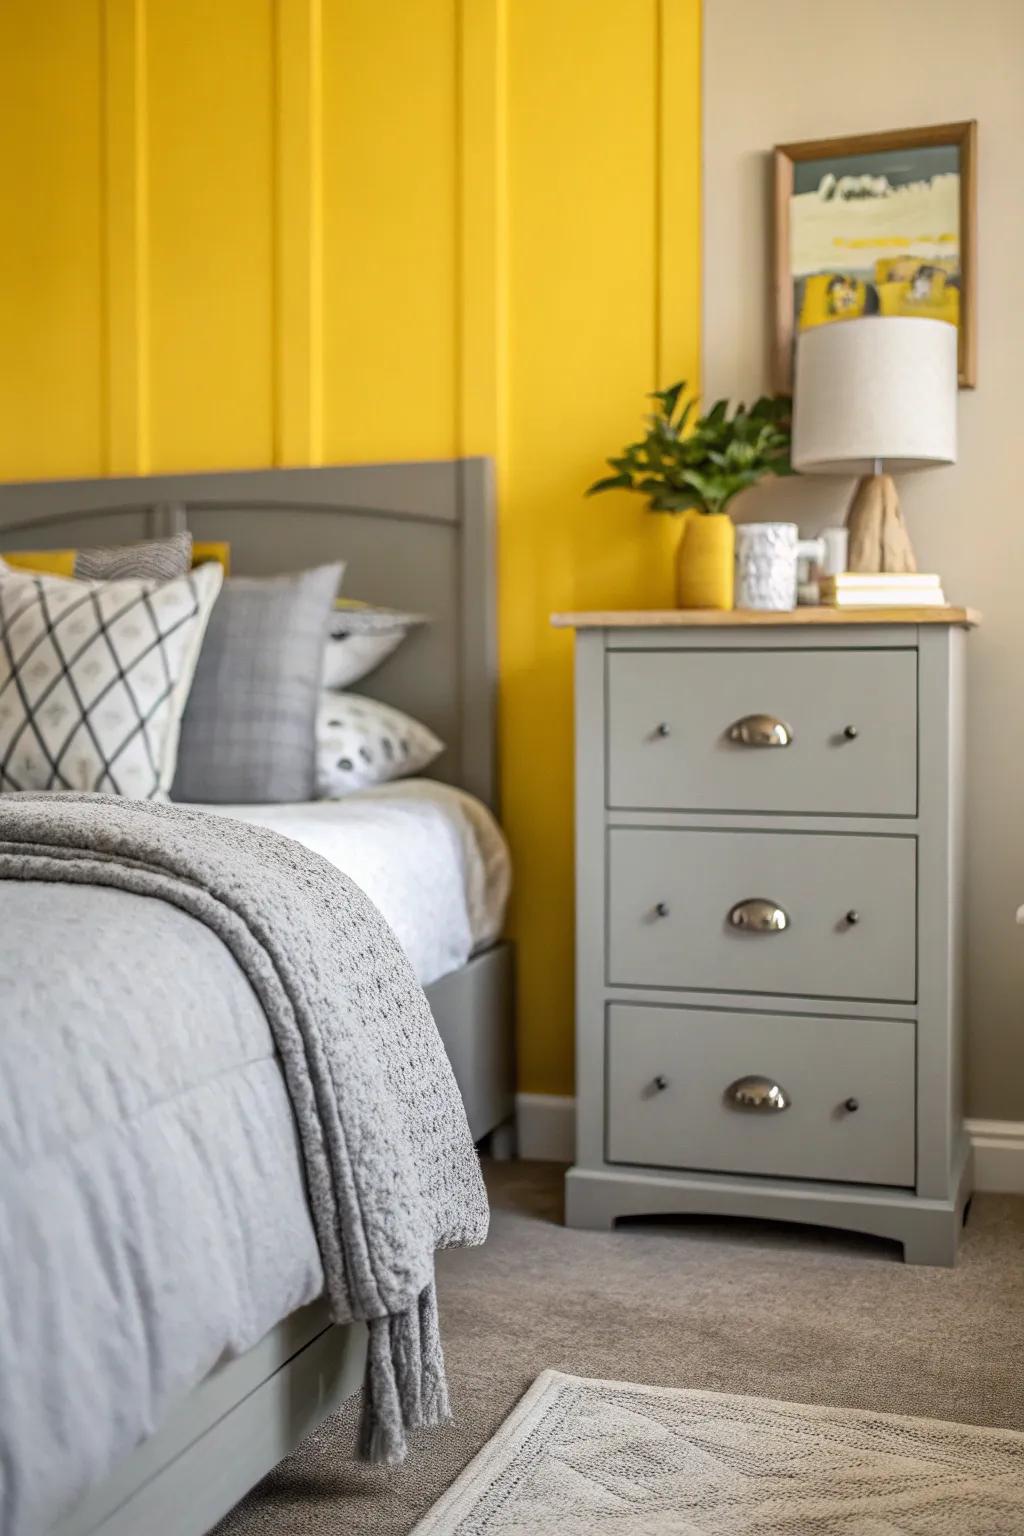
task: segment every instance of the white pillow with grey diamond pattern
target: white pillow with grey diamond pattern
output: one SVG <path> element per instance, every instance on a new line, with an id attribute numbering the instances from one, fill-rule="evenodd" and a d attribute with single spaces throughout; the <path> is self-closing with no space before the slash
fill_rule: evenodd
<path id="1" fill-rule="evenodd" d="M 317 720 L 317 796 L 322 799 L 341 799 L 354 791 L 416 774 L 437 758 L 445 746 L 426 726 L 392 707 L 357 694 L 322 690 Z"/>
<path id="2" fill-rule="evenodd" d="M 165 799 L 174 774 L 181 715 L 189 693 L 206 626 L 224 576 L 220 564 L 210 562 L 168 582 L 138 579 L 85 581 L 5 569 L 0 575 L 0 790 L 106 792 L 137 799 Z"/>

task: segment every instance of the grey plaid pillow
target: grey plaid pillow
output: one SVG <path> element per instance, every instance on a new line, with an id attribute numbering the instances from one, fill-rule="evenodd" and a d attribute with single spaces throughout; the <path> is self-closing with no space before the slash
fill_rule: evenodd
<path id="1" fill-rule="evenodd" d="M 344 567 L 338 563 L 294 575 L 268 578 L 233 578 L 225 582 L 210 621 L 182 722 L 176 773 L 171 792 L 173 800 L 223 804 L 300 802 L 314 799 L 316 780 L 316 718 L 326 629 Z"/>

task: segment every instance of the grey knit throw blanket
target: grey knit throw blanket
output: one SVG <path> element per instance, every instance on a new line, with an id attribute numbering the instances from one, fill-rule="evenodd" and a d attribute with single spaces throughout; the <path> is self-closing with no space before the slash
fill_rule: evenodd
<path id="1" fill-rule="evenodd" d="M 173 903 L 215 931 L 246 974 L 271 1025 L 298 1126 L 310 1202 L 335 1321 L 367 1320 L 370 1338 L 358 1452 L 367 1460 L 394 1463 L 405 1456 L 405 1430 L 444 1422 L 449 1410 L 434 1286 L 434 1253 L 439 1248 L 484 1242 L 489 1209 L 462 1102 L 423 991 L 389 927 L 352 880 L 294 841 L 249 825 L 181 807 L 129 801 L 109 795 L 18 795 L 0 796 L 0 878 L 109 886 Z"/>

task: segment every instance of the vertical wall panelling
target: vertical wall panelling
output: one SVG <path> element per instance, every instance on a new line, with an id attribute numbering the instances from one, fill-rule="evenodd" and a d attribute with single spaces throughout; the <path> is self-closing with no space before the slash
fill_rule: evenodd
<path id="1" fill-rule="evenodd" d="M 273 348 L 274 72 L 274 6 L 270 0 L 147 0 L 147 60 L 149 233 L 150 439 L 153 470 L 259 465 L 271 462 L 273 448 L 274 352 Z"/>
<path id="2" fill-rule="evenodd" d="M 461 454 L 488 454 L 496 460 L 501 490 L 506 467 L 507 383 L 507 104 L 506 95 L 508 0 L 460 0 L 458 39 L 458 183 L 455 213 L 458 242 L 457 448 Z"/>
<path id="3" fill-rule="evenodd" d="M 0 474 L 8 478 L 102 473 L 105 468 L 101 408 L 103 285 L 101 233 L 101 12 L 98 0 L 2 0 L 0 11 L 0 352 Z"/>
<path id="4" fill-rule="evenodd" d="M 149 469 L 147 240 L 146 45 L 146 0 L 104 0 L 102 23 L 103 88 L 102 113 L 103 364 L 101 402 L 104 443 L 104 472 L 112 474 L 146 473 Z"/>
<path id="5" fill-rule="evenodd" d="M 666 519 L 647 517 L 637 499 L 624 496 L 585 501 L 581 491 L 639 422 L 646 392 L 673 375 L 697 379 L 696 194 L 699 181 L 699 139 L 691 116 L 699 90 L 699 5 L 693 0 L 515 0 L 508 19 L 508 436 L 506 482 L 501 521 L 503 808 L 516 862 L 515 930 L 520 950 L 521 1088 L 556 1094 L 572 1091 L 572 989 L 571 641 L 547 628 L 551 609 L 671 603 L 673 590 L 671 554 L 678 530 Z"/>
<path id="6" fill-rule="evenodd" d="M 520 1087 L 534 1094 L 572 1091 L 571 641 L 547 625 L 553 608 L 671 603 L 676 526 L 625 495 L 585 501 L 582 490 L 639 422 L 646 392 L 677 377 L 698 381 L 700 0 L 133 0 L 5 0 L 0 6 L 0 163 L 8 225 L 0 242 L 0 474 L 11 477 L 491 454 L 498 475 L 503 814 L 516 867 L 513 927 L 520 953 Z"/>
<path id="7" fill-rule="evenodd" d="M 275 53 L 274 238 L 275 281 L 274 298 L 274 462 L 285 466 L 322 463 L 323 405 L 323 96 L 323 24 L 321 0 L 280 0 L 276 7 Z"/>
<path id="8" fill-rule="evenodd" d="M 442 456 L 455 452 L 456 418 L 456 0 L 323 0 L 324 284 L 324 455 L 333 461 Z"/>

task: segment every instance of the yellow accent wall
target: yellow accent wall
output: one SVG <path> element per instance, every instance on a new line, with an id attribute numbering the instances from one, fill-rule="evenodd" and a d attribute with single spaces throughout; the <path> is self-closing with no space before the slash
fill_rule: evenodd
<path id="1" fill-rule="evenodd" d="M 700 0 L 138 0 L 5 0 L 0 9 L 0 477 L 19 478 L 489 454 L 498 462 L 503 816 L 517 865 L 512 925 L 520 953 L 520 1085 L 530 1092 L 572 1091 L 571 639 L 547 628 L 551 609 L 671 602 L 671 527 L 624 496 L 583 502 L 581 491 L 636 424 L 646 390 L 698 371 Z"/>

